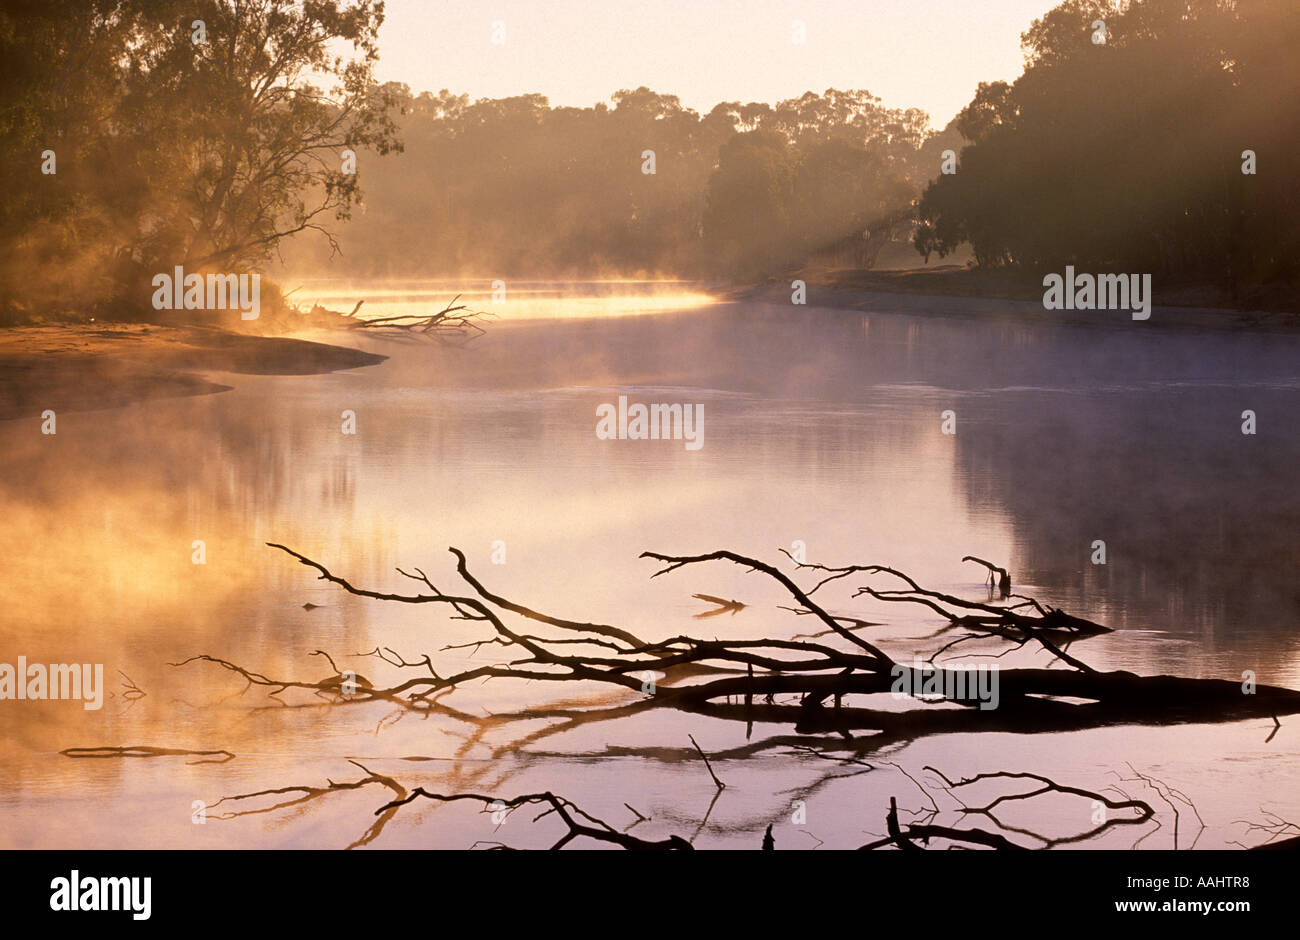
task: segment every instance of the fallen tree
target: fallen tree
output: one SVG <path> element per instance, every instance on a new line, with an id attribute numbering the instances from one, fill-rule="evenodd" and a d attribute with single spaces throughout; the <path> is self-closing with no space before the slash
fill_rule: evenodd
<path id="1" fill-rule="evenodd" d="M 470 308 L 467 304 L 456 304 L 462 295 L 458 294 L 440 310 L 427 314 L 403 314 L 378 317 L 362 318 L 357 315 L 366 301 L 358 301 L 350 312 L 333 311 L 317 303 L 307 310 L 299 309 L 299 315 L 312 325 L 323 327 L 351 329 L 390 334 L 427 336 L 466 342 L 486 332 L 477 322 L 491 317 L 490 313 Z"/>
<path id="2" fill-rule="evenodd" d="M 397 676 L 385 684 L 340 668 L 329 654 L 317 649 L 333 673 L 321 679 L 275 678 L 205 653 L 171 665 L 215 663 L 289 707 L 396 706 L 397 714 L 436 714 L 469 727 L 466 747 L 483 742 L 487 729 L 519 726 L 522 732 L 494 754 L 532 750 L 540 740 L 590 722 L 610 721 L 662 708 L 746 724 L 746 744 L 707 755 L 691 737 L 692 749 L 606 747 L 598 756 L 656 755 L 662 759 L 701 759 L 716 789 L 695 835 L 647 839 L 626 832 L 649 818 L 625 803 L 637 819 L 621 830 L 547 789 L 502 799 L 480 789 L 442 793 L 371 771 L 357 781 L 316 786 L 274 787 L 222 799 L 241 807 L 268 798 L 271 805 L 228 812 L 227 819 L 297 806 L 343 791 L 381 785 L 394 794 L 353 846 L 371 842 L 402 809 L 415 803 L 474 804 L 500 814 L 531 805 L 562 823 L 549 847 L 593 840 L 629 849 L 689 849 L 726 788 L 712 765 L 776 748 L 808 753 L 860 774 L 881 768 L 863 759 L 930 734 L 1005 731 L 1039 733 L 1133 723 L 1223 722 L 1300 712 L 1300 692 L 1272 686 L 1244 687 L 1236 681 L 1100 671 L 1068 652 L 1069 645 L 1110 631 L 1011 591 L 1006 569 L 972 558 L 998 575 L 999 600 L 973 601 L 925 588 L 903 572 L 880 564 L 833 567 L 794 562 L 793 572 L 726 550 L 691 556 L 643 553 L 660 564 L 653 577 L 712 562 L 736 565 L 771 580 L 792 598 L 792 612 L 815 619 L 824 629 L 808 638 L 720 640 L 679 635 L 650 641 L 618 625 L 572 620 L 539 611 L 491 590 L 470 571 L 463 551 L 450 548 L 461 587 L 446 593 L 420 568 L 397 573 L 421 586 L 418 594 L 393 593 L 361 587 L 286 545 L 267 543 L 351 594 L 387 602 L 433 605 L 452 619 L 483 626 L 480 638 L 408 657 L 387 646 L 354 655 L 376 659 Z M 1181 792 L 1136 771 L 1108 788 L 1113 794 L 1060 784 L 1035 772 L 989 771 L 954 781 L 934 767 L 928 787 L 893 763 L 923 793 L 930 808 L 904 810 L 891 795 L 883 832 L 861 848 L 974 847 L 1000 849 L 1048 848 L 1091 841 L 1119 827 L 1135 826 L 1142 841 L 1171 821 L 1174 847 L 1182 847 L 1179 806 L 1196 810 Z M 831 614 L 815 597 L 828 584 L 850 578 L 864 582 L 852 596 L 924 606 L 944 618 L 932 653 L 904 664 L 862 634 L 875 624 L 857 617 Z M 1010 650 L 1031 645 L 1051 656 L 1049 667 L 998 669 L 999 694 L 994 709 L 967 685 L 946 682 L 956 669 L 938 659 L 957 644 L 976 638 L 993 639 Z M 581 697 L 486 715 L 455 707 L 456 692 L 469 684 L 512 680 L 627 691 L 628 701 Z M 1049 835 L 1003 822 L 997 812 L 1043 795 L 1091 800 L 1104 816 L 1082 831 Z M 510 658 L 454 671 L 439 670 L 439 652 L 491 646 Z M 1008 786 L 1025 781 L 1034 789 L 999 793 L 982 804 L 966 803 L 960 795 L 990 783 Z M 1271 817 L 1251 830 L 1268 832 L 1270 844 L 1289 844 L 1294 828 Z M 1149 787 L 1169 808 L 1165 815 L 1120 788 L 1123 783 Z M 913 698 L 916 708 L 872 708 L 873 696 Z M 792 729 L 748 742 L 755 724 Z M 776 847 L 770 821 L 760 847 Z M 941 794 L 958 805 L 941 810 L 935 796 Z M 287 701 L 291 692 L 303 693 L 306 704 Z M 506 780 L 498 779 L 483 789 L 499 790 Z"/>
<path id="3" fill-rule="evenodd" d="M 1264 685 L 1246 686 L 1236 680 L 1137 675 L 1127 671 L 1099 671 L 1066 651 L 1068 643 L 1106 631 L 1103 627 L 1016 595 L 1007 607 L 967 600 L 923 588 L 903 573 L 882 565 L 828 567 L 796 563 L 796 573 L 814 571 L 821 580 L 804 590 L 791 575 L 760 560 L 722 550 L 688 557 L 646 552 L 641 556 L 662 563 L 654 578 L 694 565 L 725 561 L 770 578 L 792 596 L 798 610 L 820 621 L 831 641 L 767 639 L 713 640 L 681 635 L 650 642 L 614 625 L 574 621 L 539 612 L 489 590 L 468 568 L 464 553 L 452 547 L 457 572 L 467 591 L 443 593 L 420 568 L 397 573 L 428 588 L 426 593 L 400 594 L 361 588 L 286 545 L 268 543 L 353 595 L 392 602 L 436 605 L 454 618 L 483 624 L 486 634 L 469 646 L 498 645 L 515 655 L 511 660 L 440 674 L 429 652 L 412 661 L 386 647 L 369 653 L 408 675 L 388 685 L 343 681 L 342 671 L 318 681 L 273 678 L 205 653 L 173 666 L 206 660 L 278 695 L 296 689 L 326 695 L 337 705 L 382 701 L 407 709 L 430 710 L 473 723 L 447 701 L 458 687 L 475 680 L 522 680 L 616 686 L 637 694 L 625 705 L 526 710 L 519 717 L 562 717 L 570 723 L 609 720 L 648 709 L 672 708 L 720 719 L 790 725 L 800 734 L 875 732 L 877 741 L 908 739 L 934 733 L 1010 731 L 1032 733 L 1082 729 L 1125 723 L 1219 722 L 1300 713 L 1300 691 Z M 903 590 L 862 585 L 855 596 L 923 605 L 943 615 L 961 635 L 909 664 L 897 661 L 820 605 L 813 596 L 828 583 L 848 577 L 886 575 L 904 581 Z M 997 669 L 997 702 L 991 709 L 954 668 L 935 660 L 955 644 L 977 637 L 998 637 L 1019 646 L 1033 643 L 1050 653 L 1057 667 Z M 959 708 L 871 708 L 870 696 L 901 694 L 923 703 L 944 702 Z M 646 675 L 662 675 L 652 695 L 643 694 Z M 517 624 L 522 620 L 548 628 L 545 636 Z M 778 703 L 775 696 L 793 694 L 798 702 Z"/>
<path id="4" fill-rule="evenodd" d="M 1173 848 L 1194 848 L 1205 826 L 1193 802 L 1167 784 L 1130 768 L 1132 775 L 1099 790 L 1063 784 L 1036 772 L 988 771 L 954 781 L 936 767 L 926 766 L 916 776 L 897 764 L 892 765 L 927 804 L 914 809 L 900 808 L 897 793 L 889 792 L 883 833 L 856 848 L 902 850 L 972 848 L 1003 850 L 1042 850 L 1093 844 L 1108 834 L 1131 827 L 1136 835 L 1133 848 L 1162 831 L 1172 831 Z M 393 792 L 393 798 L 372 811 L 372 822 L 347 848 L 363 847 L 377 839 L 403 808 L 422 801 L 438 806 L 469 805 L 491 815 L 495 833 L 513 812 L 530 806 L 541 809 L 530 821 L 530 847 L 477 839 L 468 848 L 506 849 L 520 847 L 559 849 L 587 840 L 629 850 L 691 850 L 707 819 L 689 837 L 670 832 L 664 838 L 644 838 L 629 831 L 651 819 L 624 802 L 634 819 L 619 828 L 566 798 L 548 790 L 507 797 L 475 792 L 438 793 L 421 786 L 411 787 L 352 760 L 366 775 L 354 781 L 327 781 L 325 786 L 300 785 L 269 788 L 217 799 L 209 809 L 231 802 L 248 807 L 214 814 L 213 819 L 224 820 L 297 809 L 337 793 L 361 790 L 375 783 Z M 1091 825 L 1056 835 L 1004 814 L 1044 796 L 1072 798 L 1080 802 L 1079 818 L 1088 818 Z M 1239 820 L 1250 831 L 1268 831 L 1270 838 L 1251 848 L 1283 848 L 1295 841 L 1280 838 L 1295 826 L 1268 815 L 1262 825 Z M 780 845 L 773 833 L 774 822 L 750 824 L 756 849 L 807 848 L 803 843 L 789 845 L 790 829 L 782 827 Z M 1168 809 L 1159 811 L 1148 800 L 1130 795 L 1119 783 L 1147 787 Z M 1179 841 L 1183 812 L 1189 812 L 1197 822 L 1192 839 Z M 973 804 L 961 795 L 969 788 L 985 787 L 985 802 Z M 821 845 L 826 843 L 808 829 L 795 829 Z M 548 829 L 538 824 L 550 817 L 560 826 Z"/>

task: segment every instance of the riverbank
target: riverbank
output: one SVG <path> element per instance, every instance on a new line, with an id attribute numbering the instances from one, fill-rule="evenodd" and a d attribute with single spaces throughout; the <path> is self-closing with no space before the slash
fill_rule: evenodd
<path id="1" fill-rule="evenodd" d="M 1155 293 L 1164 302 L 1153 305 L 1149 320 L 1134 321 L 1129 310 L 1044 310 L 1041 289 L 1031 290 L 1023 283 L 1003 276 L 985 275 L 952 265 L 905 270 L 863 271 L 810 266 L 780 280 L 736 288 L 729 293 L 730 299 L 779 304 L 791 304 L 791 282 L 797 278 L 806 284 L 806 305 L 874 312 L 1026 323 L 1128 326 L 1145 329 L 1246 330 L 1293 333 L 1300 332 L 1300 313 L 1283 310 L 1284 304 L 1270 305 L 1271 309 L 1241 309 L 1218 306 L 1204 289 L 1181 288 Z"/>
<path id="2" fill-rule="evenodd" d="M 231 389 L 199 373 L 212 372 L 267 375 L 306 375 L 357 368 L 381 362 L 387 357 L 350 348 L 292 338 L 252 336 L 213 328 L 129 324 L 16 327 L 0 331 L 0 420 L 40 416 L 43 411 L 82 411 L 117 407 L 154 398 L 214 394 Z"/>

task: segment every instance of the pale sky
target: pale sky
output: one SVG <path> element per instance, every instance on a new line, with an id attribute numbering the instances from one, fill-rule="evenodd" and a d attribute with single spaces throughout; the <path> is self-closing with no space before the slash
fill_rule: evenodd
<path id="1" fill-rule="evenodd" d="M 718 101 L 774 101 L 828 88 L 866 88 L 890 107 L 920 107 L 939 129 L 969 101 L 979 80 L 1014 80 L 1022 70 L 1019 34 L 1060 0 L 602 0 L 479 0 L 469 3 L 440 0 L 388 0 L 380 40 L 379 79 L 406 82 L 414 92 L 444 88 L 476 98 L 541 93 L 554 105 L 589 107 L 620 89 L 646 85 L 658 92 L 678 95 L 685 105 L 705 114 Z M 793 43 L 795 19 L 806 23 L 806 44 Z M 505 44 L 492 44 L 493 21 L 505 24 Z"/>

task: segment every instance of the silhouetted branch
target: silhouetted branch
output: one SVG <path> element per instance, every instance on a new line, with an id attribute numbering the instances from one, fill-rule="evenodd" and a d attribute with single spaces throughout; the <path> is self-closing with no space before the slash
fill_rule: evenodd
<path id="1" fill-rule="evenodd" d="M 225 750 L 194 750 L 148 746 L 100 746 L 98 747 L 76 747 L 63 749 L 59 753 L 65 756 L 75 758 L 141 758 L 171 756 L 185 756 L 222 757 L 220 760 L 187 761 L 186 764 L 217 763 L 225 763 L 237 756 Z"/>
<path id="2" fill-rule="evenodd" d="M 423 334 L 436 333 L 443 335 L 449 334 L 467 338 L 485 333 L 476 321 L 493 315 L 482 311 L 472 310 L 465 304 L 456 304 L 459 294 L 442 309 L 430 315 L 405 314 L 358 320 L 355 315 L 362 302 L 347 316 L 348 326 L 358 329 L 383 330 L 399 330 L 411 333 Z"/>
<path id="3" fill-rule="evenodd" d="M 377 815 L 399 808 L 421 798 L 441 803 L 468 801 L 482 803 L 485 807 L 517 808 L 524 805 L 539 804 L 551 808 L 537 818 L 555 813 L 567 827 L 567 832 L 548 848 L 552 850 L 561 849 L 576 839 L 585 838 L 632 850 L 689 850 L 694 847 L 686 840 L 674 834 L 663 840 L 645 840 L 614 829 L 608 824 L 585 812 L 570 801 L 548 791 L 523 795 L 505 800 L 491 796 L 469 793 L 443 794 L 433 793 L 417 787 L 404 797 L 390 802 L 376 811 Z"/>
<path id="4" fill-rule="evenodd" d="M 707 756 L 697 743 L 692 735 L 688 735 L 692 744 L 703 760 L 708 771 L 718 791 L 725 789 L 726 785 L 721 781 L 714 772 Z"/>
<path id="5" fill-rule="evenodd" d="M 598 706 L 534 707 L 490 716 L 493 723 L 529 719 L 561 719 L 534 733 L 538 738 L 593 721 L 607 721 L 649 709 L 666 707 L 726 720 L 793 725 L 799 733 L 877 731 L 881 741 L 911 739 L 925 734 L 994 731 L 1042 732 L 1133 722 L 1227 721 L 1252 716 L 1300 712 L 1300 692 L 1262 685 L 1246 696 L 1236 681 L 1099 672 L 1058 647 L 1042 623 L 1084 622 L 1052 609 L 1037 617 L 924 589 L 904 573 L 883 566 L 805 567 L 848 574 L 887 573 L 909 585 L 905 591 L 861 590 L 879 598 L 922 603 L 960 621 L 954 610 L 977 610 L 980 617 L 1006 617 L 1018 625 L 1014 645 L 1034 640 L 1073 669 L 1012 668 L 996 671 L 997 701 L 988 701 L 964 681 L 964 672 L 944 665 L 907 666 L 846 628 L 787 575 L 761 561 L 726 551 L 690 556 L 643 554 L 666 564 L 654 577 L 691 565 L 722 559 L 774 580 L 834 634 L 826 641 L 766 639 L 708 640 L 680 635 L 649 643 L 620 627 L 569 620 L 543 613 L 488 590 L 469 570 L 463 552 L 449 548 L 468 593 L 445 593 L 420 569 L 398 573 L 427 587 L 427 593 L 399 594 L 359 588 L 315 561 L 283 545 L 268 543 L 354 595 L 387 601 L 442 606 L 449 618 L 482 624 L 488 635 L 458 647 L 491 645 L 506 651 L 510 659 L 445 675 L 429 652 L 414 660 L 380 647 L 366 654 L 405 673 L 388 687 L 353 674 L 350 683 L 329 656 L 335 675 L 316 681 L 273 678 L 205 653 L 183 662 L 214 662 L 287 704 L 283 695 L 293 689 L 328 697 L 328 706 L 384 702 L 415 710 L 434 710 L 471 725 L 483 719 L 451 709 L 444 699 L 467 681 L 506 679 L 612 685 L 636 694 L 630 703 Z M 964 707 L 957 710 L 872 708 L 871 697 L 886 694 L 929 702 L 938 698 Z M 561 637 L 521 632 L 506 621 L 511 615 L 565 632 Z M 648 673 L 665 677 L 650 696 L 644 693 L 642 677 Z M 777 703 L 778 695 L 797 695 L 796 704 Z M 923 691 L 928 678 L 939 679 L 936 692 Z M 961 640 L 944 643 L 933 658 Z"/>
<path id="6" fill-rule="evenodd" d="M 270 813 L 312 802 L 332 793 L 360 789 L 373 784 L 379 784 L 392 791 L 398 800 L 404 799 L 408 793 L 407 789 L 393 778 L 372 772 L 356 760 L 348 761 L 365 772 L 366 776 L 358 780 L 339 783 L 329 779 L 325 787 L 294 786 L 266 789 L 221 798 L 208 805 L 209 809 L 228 802 L 246 801 L 268 796 L 278 797 L 296 794 L 294 798 L 276 802 L 268 806 L 219 814 L 213 818 L 226 820 L 240 817 Z M 389 803 L 392 808 L 382 807 L 375 814 L 378 818 L 359 838 L 346 847 L 350 849 L 370 843 L 381 834 L 385 826 L 396 813 L 396 807 Z"/>

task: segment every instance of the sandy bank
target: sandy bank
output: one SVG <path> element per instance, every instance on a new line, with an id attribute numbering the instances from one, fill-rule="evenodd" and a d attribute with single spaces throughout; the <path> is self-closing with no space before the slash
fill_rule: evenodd
<path id="1" fill-rule="evenodd" d="M 0 420 L 39 416 L 43 410 L 72 411 L 110 408 L 152 398 L 211 394 L 232 388 L 195 373 L 211 371 L 262 375 L 302 375 L 350 369 L 379 363 L 387 357 L 340 346 L 291 338 L 241 335 L 210 328 L 112 324 L 24 327 L 0 330 Z"/>

